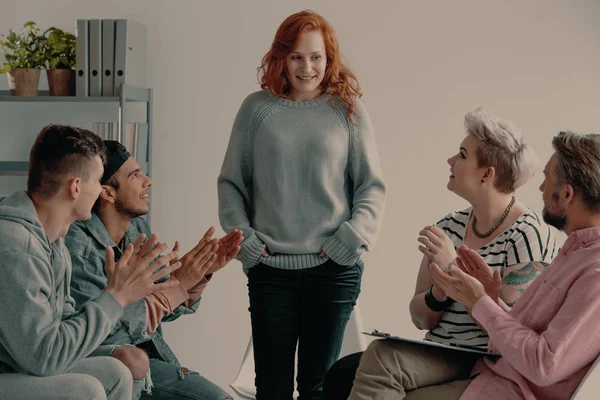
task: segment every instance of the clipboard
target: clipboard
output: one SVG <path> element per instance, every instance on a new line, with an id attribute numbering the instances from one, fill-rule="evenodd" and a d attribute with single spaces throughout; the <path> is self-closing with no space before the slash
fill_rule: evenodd
<path id="1" fill-rule="evenodd" d="M 414 340 L 395 336 L 385 332 L 381 332 L 375 329 L 371 333 L 365 332 L 361 332 L 365 335 L 377 337 L 385 339 L 395 340 L 412 343 L 418 344 L 420 345 L 447 349 L 462 352 L 472 353 L 495 358 L 501 357 L 502 355 L 485 351 L 473 346 L 454 344 L 442 344 L 427 340 Z"/>

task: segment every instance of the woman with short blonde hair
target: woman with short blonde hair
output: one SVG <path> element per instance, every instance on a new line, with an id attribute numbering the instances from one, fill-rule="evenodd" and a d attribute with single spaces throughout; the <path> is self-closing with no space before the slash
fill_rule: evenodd
<path id="1" fill-rule="evenodd" d="M 448 214 L 435 225 L 424 227 L 418 239 L 423 257 L 418 274 L 415 291 L 409 307 L 412 320 L 417 328 L 427 330 L 424 340 L 452 346 L 466 346 L 483 351 L 487 350 L 488 336 L 470 316 L 462 305 L 453 301 L 439 288 L 434 285 L 429 275 L 428 265 L 433 262 L 445 269 L 457 258 L 456 248 L 463 245 L 475 250 L 485 259 L 489 267 L 489 276 L 499 275 L 503 283 L 497 300 L 511 306 L 551 260 L 558 250 L 557 241 L 553 232 L 537 213 L 516 199 L 514 191 L 533 176 L 537 160 L 533 151 L 524 141 L 522 133 L 511 123 L 494 116 L 481 107 L 465 114 L 466 135 L 459 147 L 459 151 L 448 160 L 450 175 L 447 188 L 470 203 L 470 208 Z M 375 340 L 362 355 L 352 355 L 339 363 L 348 371 L 345 375 L 356 373 L 349 400 L 399 399 L 412 392 L 418 398 L 420 390 L 427 390 L 432 398 L 451 399 L 454 388 L 443 383 L 463 379 L 462 384 L 467 384 L 471 369 L 478 357 L 472 354 L 391 340 Z M 325 398 L 340 399 L 349 392 L 341 387 L 336 391 L 341 394 Z M 330 374 L 344 380 L 339 371 L 334 366 Z M 331 394 L 334 390 L 326 379 L 326 392 Z M 361 364 L 352 371 L 352 360 Z"/>

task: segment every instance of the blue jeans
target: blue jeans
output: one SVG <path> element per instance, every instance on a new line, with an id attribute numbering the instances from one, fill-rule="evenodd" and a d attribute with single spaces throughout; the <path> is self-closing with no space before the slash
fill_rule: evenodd
<path id="1" fill-rule="evenodd" d="M 232 397 L 216 385 L 197 373 L 167 362 L 161 360 L 150 358 L 150 369 L 153 386 L 150 394 L 143 392 L 141 398 L 143 400 L 189 399 L 198 400 L 219 400 L 232 399 Z"/>
<path id="2" fill-rule="evenodd" d="M 248 275 L 248 282 L 255 364 L 256 400 L 289 400 L 293 398 L 296 344 L 298 347 L 298 368 L 297 378 L 298 390 L 301 400 L 322 400 L 322 387 L 324 376 L 339 355 L 346 326 L 359 294 L 362 275 L 362 266 L 341 266 L 330 260 L 319 266 L 301 270 L 282 270 L 259 264 L 251 268 Z"/>

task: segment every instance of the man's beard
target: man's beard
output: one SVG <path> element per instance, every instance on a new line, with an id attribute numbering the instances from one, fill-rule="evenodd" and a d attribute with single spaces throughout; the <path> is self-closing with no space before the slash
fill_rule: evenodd
<path id="1" fill-rule="evenodd" d="M 556 213 L 550 211 L 551 206 L 556 203 L 558 199 L 558 195 L 554 194 L 551 202 L 548 206 L 544 206 L 542 213 L 543 219 L 546 223 L 556 228 L 561 231 L 563 231 L 566 224 L 567 220 L 565 213 L 560 211 Z"/>
<path id="2" fill-rule="evenodd" d="M 133 219 L 134 218 L 142 216 L 147 214 L 148 212 L 147 210 L 143 210 L 134 208 L 127 205 L 124 202 L 117 198 L 115 201 L 115 207 L 117 211 L 121 214 L 126 215 Z"/>

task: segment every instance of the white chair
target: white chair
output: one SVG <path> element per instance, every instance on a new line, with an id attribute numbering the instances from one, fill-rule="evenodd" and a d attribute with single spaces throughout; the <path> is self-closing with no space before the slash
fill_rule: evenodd
<path id="1" fill-rule="evenodd" d="M 256 391 L 254 383 L 254 358 L 253 351 L 252 338 L 251 336 L 248 345 L 244 355 L 240 369 L 236 378 L 230 385 L 237 395 L 245 399 L 255 399 Z M 364 335 L 360 332 L 364 331 L 358 303 L 352 312 L 344 334 L 344 338 L 340 354 L 340 358 L 346 355 L 366 350 L 366 341 Z M 298 397 L 297 391 L 295 391 L 294 398 Z M 297 354 L 295 363 L 297 364 Z"/>
<path id="2" fill-rule="evenodd" d="M 595 362 L 589 370 L 584 378 L 571 398 L 571 400 L 595 400 L 600 398 L 600 355 Z"/>

